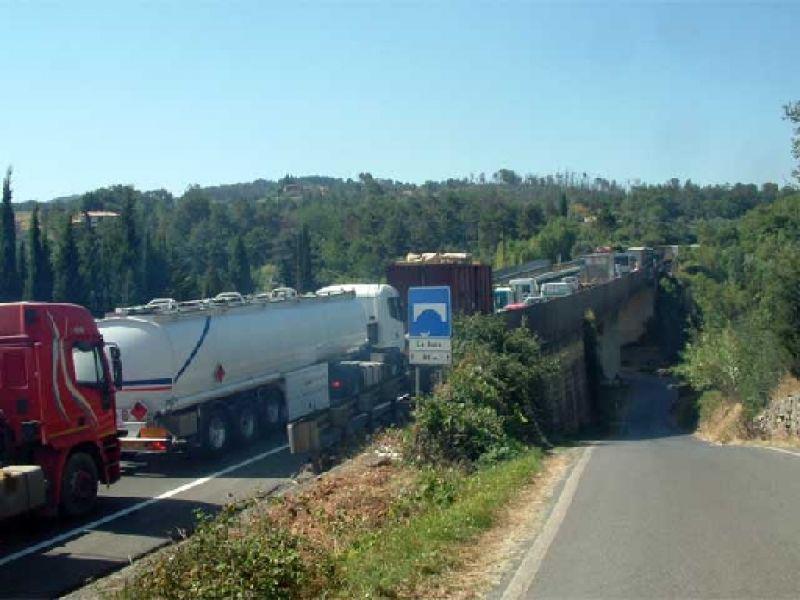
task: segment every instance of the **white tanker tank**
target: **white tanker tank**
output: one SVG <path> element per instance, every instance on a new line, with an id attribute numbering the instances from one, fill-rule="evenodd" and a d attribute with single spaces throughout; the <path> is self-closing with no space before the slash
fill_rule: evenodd
<path id="1" fill-rule="evenodd" d="M 246 300 L 238 294 L 223 294 L 210 301 L 179 303 L 168 299 L 156 300 L 145 306 L 123 309 L 97 322 L 105 341 L 120 348 L 123 365 L 123 384 L 117 395 L 120 426 L 128 432 L 123 438 L 123 447 L 160 451 L 176 437 L 204 433 L 202 406 L 214 400 L 244 404 L 234 412 L 257 419 L 256 392 L 271 390 L 286 394 L 287 376 L 293 376 L 294 385 L 306 386 L 313 396 L 315 387 L 324 386 L 327 399 L 327 362 L 354 355 L 367 346 L 367 324 L 364 310 L 352 293 L 320 297 L 301 297 L 286 292 Z M 145 430 L 147 442 L 139 442 Z"/>

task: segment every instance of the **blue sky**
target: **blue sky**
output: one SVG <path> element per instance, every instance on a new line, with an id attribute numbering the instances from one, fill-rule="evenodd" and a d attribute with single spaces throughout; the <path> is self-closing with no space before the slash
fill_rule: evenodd
<path id="1" fill-rule="evenodd" d="M 144 189 L 164 187 L 178 194 L 191 183 L 211 184 L 306 174 L 354 177 L 361 171 L 407 181 L 461 177 L 509 166 L 523 174 L 569 169 L 617 179 L 662 182 L 673 176 L 698 182 L 791 182 L 790 125 L 781 119 L 783 103 L 800 99 L 800 4 L 596 3 L 574 5 L 523 3 L 345 3 L 187 2 L 3 2 L 0 38 L 0 164 L 13 164 L 17 199 L 46 199 L 116 183 L 130 183 Z"/>

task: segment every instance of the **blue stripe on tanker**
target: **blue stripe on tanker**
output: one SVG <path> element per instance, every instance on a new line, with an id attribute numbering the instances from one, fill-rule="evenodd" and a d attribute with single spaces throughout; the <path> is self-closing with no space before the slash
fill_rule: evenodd
<path id="1" fill-rule="evenodd" d="M 194 348 L 185 362 L 174 378 L 174 382 L 177 382 L 178 380 L 189 366 L 194 359 L 205 340 L 210 328 L 211 318 L 210 316 L 206 318 L 203 330 Z"/>

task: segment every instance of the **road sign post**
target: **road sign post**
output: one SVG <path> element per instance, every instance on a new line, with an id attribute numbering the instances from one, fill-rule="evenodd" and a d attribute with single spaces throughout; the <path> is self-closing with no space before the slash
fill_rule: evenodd
<path id="1" fill-rule="evenodd" d="M 452 365 L 452 315 L 451 294 L 449 286 L 437 286 L 435 287 L 412 287 L 408 289 L 409 361 L 416 369 L 416 396 L 420 396 L 420 365 L 443 366 Z"/>

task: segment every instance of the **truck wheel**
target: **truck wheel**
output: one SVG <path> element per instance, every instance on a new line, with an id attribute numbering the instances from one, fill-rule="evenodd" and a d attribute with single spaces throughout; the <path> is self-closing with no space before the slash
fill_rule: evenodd
<path id="1" fill-rule="evenodd" d="M 78 517 L 89 513 L 95 506 L 98 490 L 98 471 L 94 459 L 88 454 L 84 452 L 75 452 L 68 459 L 62 477 L 60 507 L 65 516 L 72 517 Z"/>
<path id="2" fill-rule="evenodd" d="M 285 405 L 280 397 L 269 399 L 266 405 L 266 417 L 269 427 L 274 430 L 280 429 L 281 426 L 286 423 Z"/>
<path id="3" fill-rule="evenodd" d="M 240 406 L 236 416 L 236 436 L 239 443 L 246 446 L 251 444 L 259 436 L 259 420 L 257 412 L 253 404 L 248 402 Z"/>
<path id="4" fill-rule="evenodd" d="M 215 455 L 222 453 L 230 443 L 231 433 L 230 422 L 226 414 L 221 410 L 214 410 L 209 414 L 205 420 L 203 432 L 203 448 L 208 454 Z"/>

